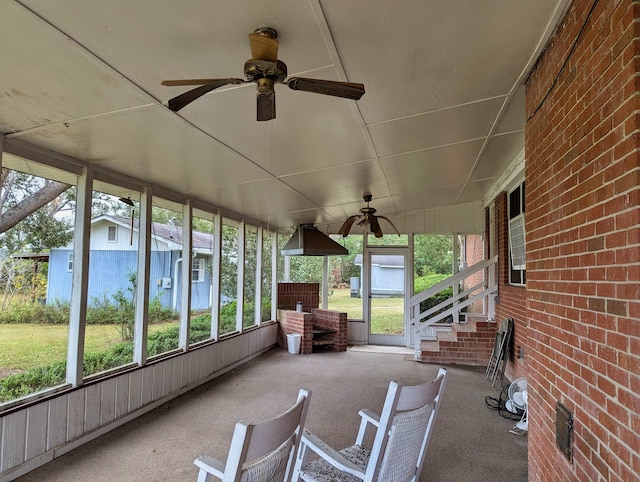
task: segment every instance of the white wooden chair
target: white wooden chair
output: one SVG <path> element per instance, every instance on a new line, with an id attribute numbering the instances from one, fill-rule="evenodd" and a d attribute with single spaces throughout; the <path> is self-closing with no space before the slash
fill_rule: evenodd
<path id="1" fill-rule="evenodd" d="M 419 478 L 434 424 L 440 405 L 447 375 L 446 369 L 441 368 L 436 379 L 421 385 L 411 386 L 403 386 L 394 381 L 390 383 L 382 412 L 379 416 L 367 410 L 361 410 L 359 414 L 362 420 L 355 444 L 338 452 L 311 433 L 304 431 L 293 474 L 293 481 L 301 479 L 308 482 L 351 481 L 417 482 Z M 369 451 L 363 444 L 368 427 L 376 428 L 376 432 L 372 447 Z M 320 457 L 308 464 L 308 458 L 312 451 Z"/>
<path id="2" fill-rule="evenodd" d="M 250 424 L 241 420 L 236 424 L 226 464 L 213 457 L 206 455 L 197 458 L 194 463 L 199 467 L 198 482 L 209 481 L 212 475 L 225 482 L 237 482 L 241 481 L 252 482 L 288 482 L 291 478 L 292 468 L 295 461 L 308 409 L 311 392 L 301 388 L 296 402 L 290 409 L 270 420 L 256 424 Z"/>

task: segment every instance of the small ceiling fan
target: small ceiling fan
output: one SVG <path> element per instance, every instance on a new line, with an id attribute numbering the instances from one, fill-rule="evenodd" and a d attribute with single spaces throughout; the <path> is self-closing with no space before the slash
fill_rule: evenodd
<path id="1" fill-rule="evenodd" d="M 246 61 L 244 67 L 245 80 L 237 78 L 218 78 L 167 80 L 163 81 L 162 85 L 171 86 L 200 85 L 199 86 L 169 100 L 168 105 L 169 109 L 176 112 L 203 95 L 217 88 L 231 84 L 242 84 L 252 82 L 257 83 L 257 121 L 267 121 L 276 118 L 275 94 L 274 85 L 278 83 L 288 85 L 291 89 L 357 100 L 365 93 L 364 84 L 297 77 L 291 77 L 287 79 L 287 65 L 277 58 L 279 44 L 276 29 L 265 27 L 256 30 L 249 35 L 252 58 Z"/>
<path id="2" fill-rule="evenodd" d="M 367 205 L 359 210 L 361 214 L 349 216 L 339 230 L 337 234 L 347 237 L 350 231 L 352 226 L 357 219 L 362 218 L 356 225 L 366 228 L 368 224 L 371 231 L 377 239 L 383 236 L 383 234 L 378 219 L 384 219 L 390 224 L 398 236 L 401 235 L 391 220 L 384 216 L 375 216 L 376 209 L 369 206 L 369 202 L 373 199 L 371 194 L 365 194 L 363 198 Z"/>

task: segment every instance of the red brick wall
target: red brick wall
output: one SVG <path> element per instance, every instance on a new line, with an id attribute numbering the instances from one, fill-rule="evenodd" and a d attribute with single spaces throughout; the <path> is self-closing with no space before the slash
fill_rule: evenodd
<path id="1" fill-rule="evenodd" d="M 298 301 L 302 301 L 303 305 L 303 311 L 310 312 L 314 308 L 319 308 L 319 297 L 320 287 L 319 283 L 278 283 L 277 287 L 278 291 L 277 298 L 277 308 L 280 310 L 295 310 Z"/>
<path id="2" fill-rule="evenodd" d="M 465 262 L 467 267 L 470 267 L 484 260 L 485 256 L 484 243 L 481 235 L 464 235 L 466 248 L 465 253 Z M 463 289 L 465 290 L 482 282 L 487 274 L 487 269 L 485 272 L 481 271 L 465 279 L 463 283 Z M 484 305 L 483 300 L 478 300 L 469 306 L 468 311 L 470 313 L 483 313 Z M 471 293 L 469 296 L 473 296 L 483 290 L 479 289 Z"/>
<path id="3" fill-rule="evenodd" d="M 525 358 L 529 383 L 529 478 L 533 481 L 564 480 L 595 480 L 618 481 L 638 480 L 640 467 L 640 251 L 638 127 L 638 110 L 640 35 L 640 2 L 625 0 L 598 1 L 589 17 L 592 0 L 575 0 L 527 82 L 526 166 L 527 304 L 529 354 Z M 570 464 L 555 446 L 555 402 L 561 401 L 575 416 L 574 457 Z M 507 296 L 501 291 L 501 309 Z"/>
<path id="4" fill-rule="evenodd" d="M 507 367 L 505 374 L 510 381 L 526 375 L 523 359 L 517 358 L 521 348 L 524 348 L 525 360 L 529 351 L 527 343 L 527 332 L 528 328 L 526 302 L 527 291 L 524 286 L 509 285 L 509 261 L 507 192 L 501 192 L 495 200 L 495 221 L 494 231 L 497 237 L 496 246 L 498 258 L 498 264 L 496 270 L 496 274 L 498 282 L 498 300 L 495 306 L 496 320 L 498 324 L 505 318 L 511 317 L 514 322 L 514 330 L 509 355 L 510 362 Z"/>
<path id="5" fill-rule="evenodd" d="M 317 325 L 323 328 L 337 331 L 335 338 L 336 342 L 334 346 L 334 351 L 346 351 L 347 345 L 347 313 L 329 310 L 315 309 L 312 310 L 314 322 Z"/>
<path id="6" fill-rule="evenodd" d="M 313 327 L 313 316 L 311 313 L 291 311 L 283 311 L 280 322 L 279 343 L 281 347 L 288 347 L 287 335 L 292 334 L 301 334 L 301 343 L 300 354 L 310 354 L 313 350 L 313 337 L 312 333 Z"/>

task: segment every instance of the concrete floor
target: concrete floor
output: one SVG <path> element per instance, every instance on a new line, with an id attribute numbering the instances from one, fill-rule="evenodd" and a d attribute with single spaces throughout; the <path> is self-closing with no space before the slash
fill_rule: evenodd
<path id="1" fill-rule="evenodd" d="M 291 355 L 285 350 L 277 348 L 246 364 L 31 472 L 18 480 L 25 482 L 32 481 L 172 481 L 195 480 L 197 472 L 192 460 L 205 453 L 225 461 L 234 425 L 240 419 L 260 422 L 288 408 L 294 402 L 299 386 L 313 391 L 306 428 L 338 449 L 353 443 L 359 422 L 358 410 L 365 407 L 379 412 L 391 379 L 407 384 L 414 384 L 434 378 L 440 366 L 406 361 L 405 354 L 358 347 L 341 353 L 324 352 L 307 355 Z M 485 379 L 484 369 L 449 366 L 448 382 L 420 481 L 527 481 L 527 437 L 508 433 L 514 422 L 500 417 L 497 412 L 486 408 L 484 400 L 487 395 L 497 398 L 500 390 Z"/>

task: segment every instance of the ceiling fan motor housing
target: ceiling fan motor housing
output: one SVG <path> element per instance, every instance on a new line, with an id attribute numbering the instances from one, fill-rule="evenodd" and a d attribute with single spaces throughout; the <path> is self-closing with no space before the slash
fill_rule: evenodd
<path id="1" fill-rule="evenodd" d="M 254 81 L 261 78 L 267 78 L 271 79 L 275 82 L 283 82 L 287 75 L 287 67 L 285 63 L 279 60 L 275 62 L 264 60 L 248 59 L 244 65 L 244 73 L 247 81 Z"/>

